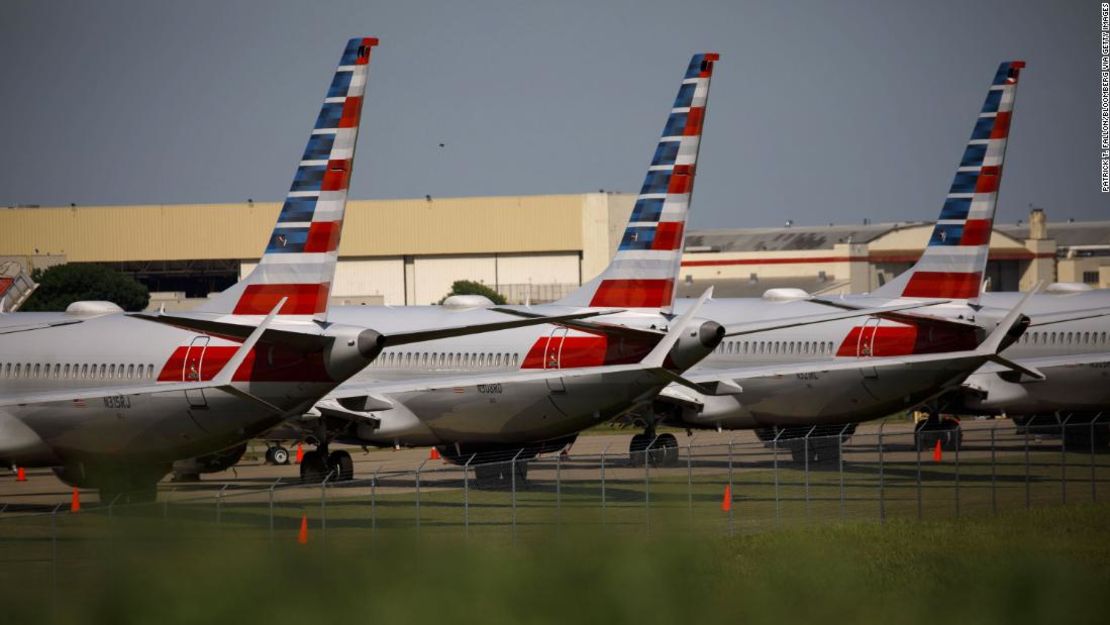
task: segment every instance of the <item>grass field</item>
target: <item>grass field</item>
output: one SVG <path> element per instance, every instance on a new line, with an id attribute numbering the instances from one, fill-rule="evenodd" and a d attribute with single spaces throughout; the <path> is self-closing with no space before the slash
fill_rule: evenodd
<path id="1" fill-rule="evenodd" d="M 719 623 L 846 621 L 860 623 L 1103 623 L 1109 603 L 1105 589 L 1110 581 L 1110 504 L 1063 506 L 937 522 L 896 520 L 886 523 L 834 522 L 731 537 L 694 530 L 648 535 L 642 531 L 564 529 L 530 532 L 513 541 L 487 536 L 465 538 L 460 534 L 336 532 L 324 544 L 315 533 L 306 546 L 286 539 L 270 543 L 259 529 L 199 530 L 195 525 L 156 524 L 147 519 L 116 519 L 110 537 L 91 540 L 71 537 L 55 573 L 53 602 L 50 571 L 40 563 L 5 562 L 0 577 L 0 594 L 6 622 L 113 623 L 253 623 L 334 622 L 339 619 L 393 623 L 479 622 L 483 623 L 648 622 Z"/>

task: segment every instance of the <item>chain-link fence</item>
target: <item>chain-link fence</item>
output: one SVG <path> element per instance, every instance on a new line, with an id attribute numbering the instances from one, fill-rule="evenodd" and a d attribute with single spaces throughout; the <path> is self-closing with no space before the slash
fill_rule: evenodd
<path id="1" fill-rule="evenodd" d="M 680 437 L 664 433 L 649 442 L 643 438 L 589 437 L 608 442 L 599 453 L 564 452 L 491 464 L 461 466 L 428 459 L 416 469 L 392 470 L 382 465 L 354 480 L 310 484 L 285 478 L 266 483 L 246 480 L 218 485 L 166 485 L 150 504 L 87 503 L 76 513 L 67 504 L 32 513 L 0 509 L 0 562 L 55 584 L 59 565 L 92 557 L 118 540 L 165 534 L 166 527 L 181 536 L 231 535 L 241 541 L 362 541 L 403 531 L 423 535 L 485 536 L 509 541 L 568 528 L 591 531 L 751 533 L 784 526 L 840 520 L 884 522 L 895 518 L 933 520 L 1106 498 L 1110 467 L 1107 421 L 1087 418 L 1083 423 L 1058 420 L 952 422 L 934 430 L 882 425 L 862 431 L 809 430 L 772 433 L 758 439 L 747 432 Z"/>

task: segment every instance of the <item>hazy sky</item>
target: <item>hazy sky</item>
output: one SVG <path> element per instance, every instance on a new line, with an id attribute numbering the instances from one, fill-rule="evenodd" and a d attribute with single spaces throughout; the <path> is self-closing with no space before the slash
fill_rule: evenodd
<path id="1" fill-rule="evenodd" d="M 1030 203 L 1046 208 L 1051 219 L 1110 219 L 1110 199 L 1098 191 L 1098 3 L 1085 1 L 779 2 L 646 1 L 244 2 L 70 2 L 4 0 L 0 13 L 0 205 L 218 202 L 283 198 L 345 40 L 353 36 L 377 36 L 352 188 L 353 198 L 535 194 L 638 189 L 690 54 L 718 51 L 692 216 L 693 227 L 774 226 L 789 218 L 804 224 L 934 219 L 996 67 L 1002 60 L 1025 59 L 1002 188 L 998 219 L 1009 222 L 1025 218 Z"/>

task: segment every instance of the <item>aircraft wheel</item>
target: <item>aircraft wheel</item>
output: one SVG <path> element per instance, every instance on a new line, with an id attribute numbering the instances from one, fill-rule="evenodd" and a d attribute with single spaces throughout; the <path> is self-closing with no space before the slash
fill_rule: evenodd
<path id="1" fill-rule="evenodd" d="M 354 473 L 353 460 L 349 453 L 343 450 L 338 450 L 330 454 L 328 458 L 328 466 L 329 470 L 333 475 L 332 479 L 336 481 L 348 481 L 354 479 Z"/>
<path id="2" fill-rule="evenodd" d="M 328 472 L 327 464 L 323 455 L 316 451 L 309 451 L 304 454 L 300 467 L 300 473 L 302 482 L 307 482 L 311 483 L 320 482 L 325 478 Z"/>
<path id="3" fill-rule="evenodd" d="M 267 452 L 267 460 L 276 465 L 288 465 L 290 461 L 290 454 L 289 450 L 280 445 L 270 448 Z"/>
<path id="4" fill-rule="evenodd" d="M 635 467 L 643 466 L 647 455 L 647 449 L 653 437 L 646 434 L 637 434 L 632 437 L 629 447 L 629 456 L 630 466 Z"/>
<path id="5" fill-rule="evenodd" d="M 678 465 L 679 461 L 679 449 L 677 438 L 672 434 L 666 433 L 658 436 L 653 449 L 652 454 L 655 466 L 670 467 L 674 467 Z"/>

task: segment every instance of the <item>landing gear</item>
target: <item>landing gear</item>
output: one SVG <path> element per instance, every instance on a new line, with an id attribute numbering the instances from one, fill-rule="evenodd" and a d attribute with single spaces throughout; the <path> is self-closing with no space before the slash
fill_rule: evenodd
<path id="1" fill-rule="evenodd" d="M 302 482 L 310 483 L 321 482 L 327 475 L 329 471 L 324 455 L 319 451 L 315 450 L 304 453 L 300 466 L 300 474 Z"/>
<path id="2" fill-rule="evenodd" d="M 353 460 L 350 454 L 342 449 L 331 453 L 328 457 L 328 469 L 332 476 L 332 480 L 339 481 L 346 481 L 353 480 L 354 474 Z"/>
<path id="3" fill-rule="evenodd" d="M 280 445 L 277 445 L 272 447 L 268 447 L 265 456 L 265 462 L 269 464 L 281 466 L 289 464 L 290 458 L 290 453 L 288 449 Z"/>
<path id="4" fill-rule="evenodd" d="M 959 420 L 947 415 L 943 416 L 930 409 L 928 418 L 917 423 L 915 427 L 915 438 L 918 451 L 926 451 L 934 449 L 939 441 L 943 450 L 952 451 L 958 450 L 962 442 L 962 433 Z"/>
<path id="5" fill-rule="evenodd" d="M 655 467 L 670 467 L 677 466 L 679 461 L 678 441 L 673 434 L 667 433 L 657 435 L 651 432 L 634 435 L 630 443 L 629 450 L 630 465 L 634 467 L 644 466 L 645 460 Z"/>
<path id="6" fill-rule="evenodd" d="M 329 483 L 339 481 L 348 481 L 354 478 L 353 459 L 347 451 L 339 450 L 327 454 L 326 447 L 322 446 L 316 450 L 305 452 L 300 465 L 300 473 L 302 482 L 312 483 L 321 482 L 330 476 Z"/>

